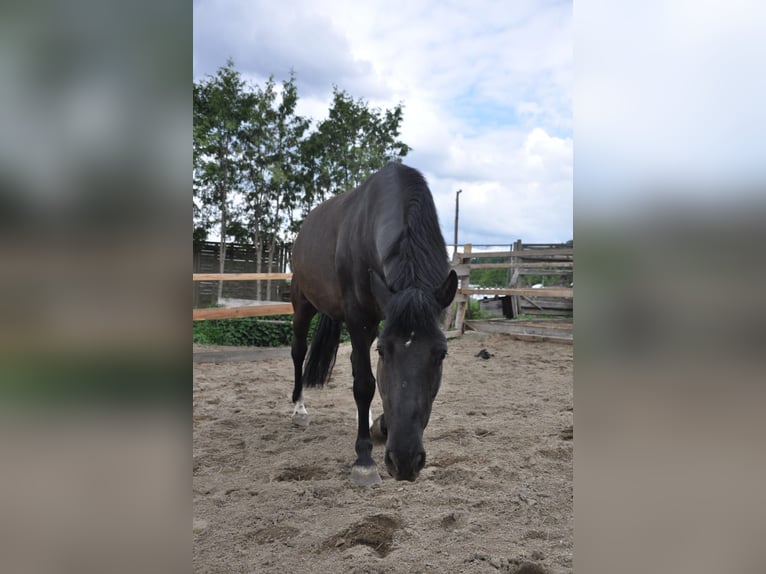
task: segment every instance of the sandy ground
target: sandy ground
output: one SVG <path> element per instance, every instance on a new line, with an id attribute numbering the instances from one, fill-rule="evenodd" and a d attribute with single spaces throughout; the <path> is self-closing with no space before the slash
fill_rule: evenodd
<path id="1" fill-rule="evenodd" d="M 195 572 L 236 573 L 383 573 L 561 573 L 572 572 L 573 529 L 572 470 L 573 370 L 571 345 L 517 341 L 505 336 L 470 333 L 450 341 L 442 384 L 424 440 L 428 462 L 415 483 L 397 482 L 388 475 L 382 462 L 383 446 L 373 448 L 384 483 L 368 489 L 353 486 L 347 478 L 354 455 L 355 408 L 351 390 L 350 346 L 341 346 L 332 379 L 324 389 L 306 391 L 306 404 L 313 421 L 306 431 L 291 426 L 292 366 L 287 349 L 263 350 L 196 347 L 194 368 L 193 475 L 194 509 L 194 564 Z M 487 360 L 475 356 L 484 347 L 495 355 Z M 372 408 L 376 417 L 382 411 L 377 394 Z"/>

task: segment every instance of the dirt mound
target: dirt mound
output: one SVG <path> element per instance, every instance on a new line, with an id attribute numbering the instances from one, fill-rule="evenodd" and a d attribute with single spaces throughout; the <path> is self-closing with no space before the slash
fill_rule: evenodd
<path id="1" fill-rule="evenodd" d="M 358 545 L 364 545 L 373 549 L 378 556 L 385 557 L 390 552 L 393 541 L 393 535 L 400 527 L 400 522 L 398 518 L 382 514 L 369 516 L 329 538 L 322 546 L 326 549 L 343 549 Z"/>

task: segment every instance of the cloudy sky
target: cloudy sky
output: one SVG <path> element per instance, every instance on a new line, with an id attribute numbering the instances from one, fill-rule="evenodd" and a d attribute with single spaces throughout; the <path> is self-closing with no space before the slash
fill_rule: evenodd
<path id="1" fill-rule="evenodd" d="M 562 242 L 572 238 L 573 145 L 572 132 L 572 1 L 524 1 L 374 0 L 363 2 L 344 0 L 293 0 L 281 3 L 270 0 L 194 0 L 194 79 L 213 73 L 231 57 L 245 78 L 260 84 L 271 74 L 280 82 L 294 69 L 301 99 L 299 112 L 318 120 L 326 116 L 334 84 L 356 98 L 364 98 L 374 107 L 389 108 L 400 102 L 405 106 L 401 138 L 414 149 L 404 161 L 424 172 L 436 202 L 445 239 L 452 244 L 456 190 L 461 189 L 459 243 L 508 244 L 519 238 L 526 242 Z"/>

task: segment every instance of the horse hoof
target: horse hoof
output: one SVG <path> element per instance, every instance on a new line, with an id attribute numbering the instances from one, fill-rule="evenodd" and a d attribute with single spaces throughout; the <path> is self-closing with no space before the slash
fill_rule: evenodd
<path id="1" fill-rule="evenodd" d="M 376 418 L 372 425 L 370 429 L 370 433 L 373 443 L 373 444 L 380 445 L 385 444 L 387 437 L 383 432 L 381 428 L 381 422 L 382 414 Z"/>
<path id="2" fill-rule="evenodd" d="M 351 472 L 351 479 L 352 483 L 358 486 L 368 487 L 378 485 L 382 483 L 382 480 L 375 465 L 369 467 L 357 466 L 353 466 Z"/>
<path id="3" fill-rule="evenodd" d="M 299 427 L 304 429 L 308 427 L 310 423 L 310 418 L 308 414 L 304 413 L 295 413 L 292 417 L 292 422 L 293 426 Z"/>

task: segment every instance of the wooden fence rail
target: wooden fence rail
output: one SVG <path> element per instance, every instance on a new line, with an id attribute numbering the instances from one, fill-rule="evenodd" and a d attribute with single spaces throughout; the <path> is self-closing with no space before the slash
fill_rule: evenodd
<path id="1" fill-rule="evenodd" d="M 201 320 L 231 318 L 292 314 L 293 310 L 292 303 L 269 303 L 258 305 L 239 307 L 229 307 L 193 309 L 193 321 Z"/>
<path id="2" fill-rule="evenodd" d="M 471 244 L 465 244 L 463 251 L 454 253 L 452 265 L 459 277 L 459 287 L 452 307 L 443 326 L 445 331 L 461 333 L 464 327 L 466 311 L 470 295 L 511 295 L 514 302 L 514 314 L 518 314 L 518 299 L 550 298 L 573 299 L 574 291 L 571 287 L 551 287 L 535 288 L 515 286 L 520 276 L 525 274 L 548 275 L 560 275 L 572 273 L 574 248 L 555 245 L 524 246 L 517 240 L 512 251 L 473 252 Z M 293 314 L 292 303 L 267 301 L 246 306 L 206 308 L 193 309 L 193 320 L 199 320 Z M 235 281 L 290 280 L 292 273 L 193 273 L 193 281 Z M 508 287 L 501 288 L 472 288 L 469 283 L 471 269 L 508 269 L 511 274 Z M 508 262 L 498 263 L 471 263 L 472 259 L 505 258 Z"/>
<path id="3" fill-rule="evenodd" d="M 264 316 L 288 314 L 293 314 L 292 304 L 288 302 L 257 302 L 252 305 L 235 307 L 193 308 L 193 321 L 201 320 L 231 318 Z M 288 280 L 292 277 L 291 273 L 193 273 L 193 281 L 243 281 L 266 280 Z"/>
<path id="4" fill-rule="evenodd" d="M 261 280 L 288 280 L 292 278 L 292 273 L 204 273 L 193 273 L 193 281 L 211 281 L 215 282 L 222 281 L 238 281 Z"/>
<path id="5" fill-rule="evenodd" d="M 470 254 L 470 258 L 476 259 L 485 258 L 506 258 L 510 257 L 526 259 L 545 259 L 557 257 L 572 257 L 574 253 L 574 248 L 565 248 L 531 249 L 521 249 L 517 251 L 474 252 L 472 250 L 464 251 L 464 255 Z M 470 245 L 466 244 L 464 249 Z"/>
<path id="6" fill-rule="evenodd" d="M 506 295 L 532 297 L 573 298 L 573 288 L 565 288 L 553 287 L 547 288 L 460 288 L 459 293 L 465 295 L 483 295 L 487 296 Z"/>
<path id="7" fill-rule="evenodd" d="M 510 268 L 537 269 L 549 269 L 554 266 L 560 269 L 573 269 L 573 261 L 552 261 L 550 262 L 530 262 L 526 263 L 520 262 L 492 263 L 488 263 L 470 264 L 470 269 L 506 269 Z M 462 269 L 462 266 L 455 266 L 456 270 Z"/>

